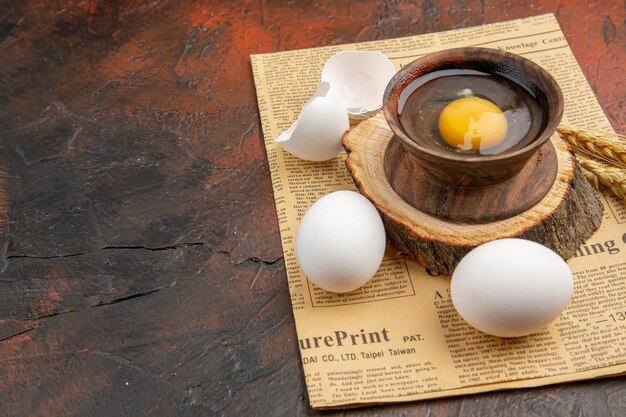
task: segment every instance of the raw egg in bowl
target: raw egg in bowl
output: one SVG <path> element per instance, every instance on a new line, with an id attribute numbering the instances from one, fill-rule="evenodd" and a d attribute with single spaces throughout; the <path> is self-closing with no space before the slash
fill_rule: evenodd
<path id="1" fill-rule="evenodd" d="M 528 59 L 508 52 L 485 48 L 456 48 L 426 55 L 403 67 L 390 81 L 385 91 L 383 108 L 388 124 L 405 149 L 413 155 L 416 162 L 438 181 L 449 184 L 474 187 L 499 183 L 515 175 L 556 130 L 563 114 L 563 97 L 558 84 L 548 72 Z"/>

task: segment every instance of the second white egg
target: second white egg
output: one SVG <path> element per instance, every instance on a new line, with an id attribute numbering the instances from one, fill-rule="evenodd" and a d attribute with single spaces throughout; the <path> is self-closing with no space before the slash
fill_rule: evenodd
<path id="1" fill-rule="evenodd" d="M 302 219 L 297 233 L 296 244 L 296 256 L 301 267 L 308 279 L 319 287 L 328 291 L 342 293 L 355 290 L 369 281 L 377 271 L 383 259 L 386 243 L 385 233 L 383 223 L 377 210 L 369 200 L 357 192 L 349 191 L 337 191 L 322 197 L 309 208 Z"/>
<path id="2" fill-rule="evenodd" d="M 489 334 L 502 337 L 519 337 L 540 331 L 556 318 L 566 307 L 573 293 L 573 279 L 571 271 L 563 259 L 549 248 L 532 241 L 520 239 L 504 239 L 493 241 L 479 246 L 468 253 L 455 268 L 452 278 L 450 291 L 453 304 L 463 319 L 475 328 Z"/>

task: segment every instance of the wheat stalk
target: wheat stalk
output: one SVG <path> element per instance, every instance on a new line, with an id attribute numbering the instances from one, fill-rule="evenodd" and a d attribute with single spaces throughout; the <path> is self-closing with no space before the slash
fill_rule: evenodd
<path id="1" fill-rule="evenodd" d="M 606 186 L 618 196 L 626 201 L 626 136 L 613 133 L 602 133 L 587 129 L 577 129 L 563 124 L 557 130 L 562 138 L 566 140 L 573 147 L 578 161 L 585 171 L 587 177 L 595 188 L 600 190 L 602 185 Z"/>
<path id="2" fill-rule="evenodd" d="M 610 164 L 616 165 L 626 169 L 626 136 L 618 134 L 602 133 L 587 129 L 578 129 L 565 125 L 558 127 L 558 131 L 564 139 L 568 141 L 577 151 L 588 154 L 594 157 L 601 159 Z"/>
<path id="3" fill-rule="evenodd" d="M 584 154 L 576 154 L 577 158 L 581 166 L 592 175 L 592 182 L 595 187 L 599 189 L 599 184 L 602 184 L 610 188 L 616 195 L 625 200 L 626 200 L 626 170 L 622 168 L 610 165 L 602 161 L 595 159 Z"/>

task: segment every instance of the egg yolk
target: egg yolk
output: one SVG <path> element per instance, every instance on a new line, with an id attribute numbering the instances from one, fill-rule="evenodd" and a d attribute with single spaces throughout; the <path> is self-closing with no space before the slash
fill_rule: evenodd
<path id="1" fill-rule="evenodd" d="M 506 136 L 508 129 L 508 124 L 505 116 L 498 106 L 487 100 L 476 97 L 465 97 L 456 100 L 445 106 L 439 117 L 439 131 L 443 140 L 454 148 L 478 151 L 494 147 L 502 142 Z"/>

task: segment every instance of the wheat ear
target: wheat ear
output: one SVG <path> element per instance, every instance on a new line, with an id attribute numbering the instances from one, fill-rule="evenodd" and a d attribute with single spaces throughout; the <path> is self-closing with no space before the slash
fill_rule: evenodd
<path id="1" fill-rule="evenodd" d="M 618 134 L 602 133 L 586 129 L 576 129 L 570 126 L 564 125 L 558 128 L 559 133 L 565 139 L 577 150 L 586 153 L 610 163 L 626 169 L 626 136 Z"/>
<path id="2" fill-rule="evenodd" d="M 626 170 L 620 167 L 612 166 L 583 154 L 576 154 L 577 158 L 583 168 L 593 175 L 593 182 L 597 189 L 599 186 L 598 182 L 610 188 L 616 195 L 625 200 L 626 200 Z"/>

